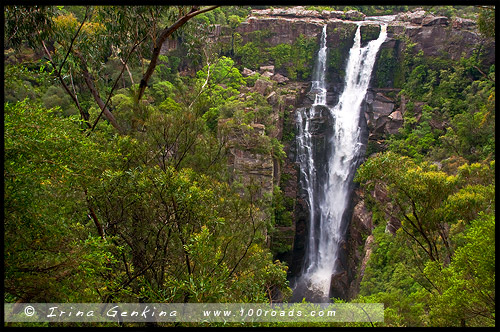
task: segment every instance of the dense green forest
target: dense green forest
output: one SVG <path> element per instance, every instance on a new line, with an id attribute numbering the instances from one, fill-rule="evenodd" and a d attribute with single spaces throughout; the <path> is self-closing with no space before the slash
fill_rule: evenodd
<path id="1" fill-rule="evenodd" d="M 228 151 L 235 146 L 268 156 L 281 166 L 286 156 L 284 145 L 294 140 L 288 112 L 280 113 L 288 131 L 275 136 L 276 125 L 270 100 L 252 90 L 257 80 L 272 81 L 260 74 L 242 75 L 244 68 L 257 71 L 263 65 L 273 65 L 293 81 L 309 81 L 318 41 L 302 35 L 290 44 L 268 45 L 266 31 L 255 31 L 251 42 L 244 43 L 236 28 L 255 10 L 265 6 L 5 6 L 4 11 L 4 303 L 149 303 L 257 303 L 286 302 L 292 293 L 287 278 L 288 265 L 275 255 L 288 249 L 275 240 L 276 227 L 292 224 L 293 204 L 284 197 L 279 183 L 275 183 L 270 194 L 262 191 L 258 184 L 236 178 L 228 164 Z M 407 101 L 403 127 L 381 145 L 368 145 L 365 162 L 359 168 L 355 179 L 365 194 L 374 222 L 374 246 L 355 302 L 385 303 L 385 323 L 277 323 L 270 326 L 495 326 L 495 65 L 484 65 L 480 46 L 471 56 L 453 60 L 445 54 L 434 58 L 426 57 L 407 41 L 402 61 L 385 69 Z M 494 8 L 436 5 L 425 10 L 448 18 L 463 17 L 476 21 L 483 39 L 494 39 Z M 412 10 L 412 6 L 310 6 L 309 10 L 358 10 L 368 15 L 387 15 Z M 212 43 L 217 25 L 229 32 L 227 39 Z M 389 220 L 396 218 L 402 225 L 394 235 L 385 231 Z M 166 40 L 183 45 L 167 52 L 161 49 Z M 378 200 L 375 191 L 385 191 L 388 200 Z M 30 323 L 34 326 L 57 326 L 63 323 Z M 433 125 L 435 119 L 447 124 L 440 129 Z M 258 124 L 266 128 L 257 136 Z M 27 326 L 8 322 L 5 326 Z"/>

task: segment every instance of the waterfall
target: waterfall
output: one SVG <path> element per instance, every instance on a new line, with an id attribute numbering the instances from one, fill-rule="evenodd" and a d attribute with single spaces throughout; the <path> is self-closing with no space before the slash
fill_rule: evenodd
<path id="1" fill-rule="evenodd" d="M 316 93 L 314 105 L 326 105 L 326 92 L 327 92 L 325 79 L 326 73 L 327 48 L 326 43 L 326 31 L 327 25 L 324 25 L 322 31 L 320 49 L 319 49 L 315 68 L 313 72 L 313 79 L 312 83 L 311 90 Z"/>
<path id="2" fill-rule="evenodd" d="M 309 108 L 302 108 L 297 115 L 298 134 L 297 139 L 298 160 L 300 165 L 300 181 L 302 188 L 306 191 L 310 222 L 308 239 L 302 273 L 294 283 L 294 297 L 300 301 L 303 297 L 312 302 L 328 302 L 330 292 L 332 275 L 339 272 L 337 264 L 340 243 L 344 237 L 342 225 L 343 216 L 348 204 L 351 185 L 358 159 L 361 145 L 359 124 L 361 104 L 366 94 L 378 50 L 387 37 L 386 24 L 382 24 L 378 39 L 370 41 L 365 47 L 361 47 L 360 23 L 358 24 L 353 45 L 349 53 L 343 91 L 337 104 L 333 107 L 328 106 L 326 100 L 326 65 L 327 57 L 326 34 L 326 24 L 323 28 L 320 45 L 313 74 L 311 93 L 315 94 L 314 104 Z M 327 150 L 326 165 L 319 165 L 314 138 L 315 122 L 318 117 L 327 115 L 333 119 L 333 128 L 326 144 Z"/>

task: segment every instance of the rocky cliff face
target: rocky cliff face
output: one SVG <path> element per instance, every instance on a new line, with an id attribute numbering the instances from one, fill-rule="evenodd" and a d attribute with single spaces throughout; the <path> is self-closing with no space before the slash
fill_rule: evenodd
<path id="1" fill-rule="evenodd" d="M 372 75 L 372 83 L 362 106 L 364 114 L 361 124 L 366 130 L 365 143 L 383 147 L 386 136 L 395 133 L 403 126 L 406 101 L 404 95 L 399 95 L 398 78 L 398 65 L 403 59 L 404 51 L 409 43 L 414 43 L 416 52 L 420 51 L 427 57 L 446 56 L 456 60 L 463 55 L 471 55 L 475 48 L 471 45 L 478 45 L 485 51 L 483 56 L 486 63 L 494 63 L 494 41 L 482 40 L 473 21 L 457 18 L 452 20 L 418 10 L 398 15 L 387 21 L 388 38 L 379 51 L 378 59 Z M 276 128 L 268 134 L 283 141 L 287 158 L 281 163 L 269 154 L 263 155 L 237 144 L 240 139 L 236 131 L 232 137 L 229 162 L 235 176 L 246 182 L 253 181 L 261 186 L 259 195 L 272 194 L 274 185 L 279 184 L 285 196 L 294 202 L 290 208 L 293 216 L 293 226 L 280 226 L 270 240 L 272 244 L 277 241 L 292 249 L 278 253 L 277 257 L 290 265 L 289 273 L 293 275 L 299 273 L 304 253 L 307 229 L 307 207 L 298 184 L 298 166 L 295 161 L 295 143 L 293 139 L 282 139 L 295 131 L 295 113 L 298 108 L 311 106 L 313 99 L 308 95 L 309 87 L 308 82 L 292 82 L 282 73 L 274 73 L 273 63 L 268 63 L 259 72 L 266 78 L 257 80 L 251 90 L 262 94 L 273 108 L 272 118 Z M 379 36 L 379 23 L 371 21 L 359 12 L 322 12 L 306 10 L 301 6 L 287 9 L 254 10 L 249 18 L 235 29 L 240 36 L 242 44 L 253 41 L 256 36 L 266 39 L 266 43 L 271 47 L 284 43 L 291 44 L 301 35 L 319 40 L 323 25 L 327 23 L 328 66 L 327 70 L 328 86 L 327 104 L 335 105 L 343 87 L 345 62 L 359 21 L 363 21 L 361 32 L 363 44 Z M 344 247 L 346 273 L 336 276 L 332 282 L 337 289 L 345 289 L 339 296 L 348 300 L 356 296 L 373 243 L 371 215 L 366 208 L 362 192 L 356 190 L 353 195 L 351 218 Z M 216 27 L 212 38 L 230 43 L 231 35 L 228 27 Z M 390 205 L 386 214 L 390 221 L 386 230 L 393 233 L 399 226 L 396 220 L 390 219 Z M 324 135 L 327 124 L 325 119 L 318 118 L 318 136 Z M 254 123 L 252 135 L 263 135 L 266 129 L 260 123 Z M 419 104 L 414 104 L 414 111 L 418 121 Z M 444 122 L 436 120 L 435 127 L 446 126 Z M 174 41 L 165 47 L 174 48 L 178 46 Z M 378 192 L 379 199 L 384 200 L 384 192 Z M 252 75 L 252 71 L 245 69 L 244 75 Z"/>
<path id="2" fill-rule="evenodd" d="M 471 45 L 480 44 L 481 38 L 475 30 L 471 22 L 458 19 L 450 22 L 446 17 L 438 17 L 419 12 L 402 16 L 389 23 L 389 35 L 380 52 L 382 56 L 390 54 L 390 60 L 395 62 L 402 61 L 403 51 L 408 43 L 415 43 L 416 52 L 422 51 L 425 56 L 433 57 L 448 54 L 453 59 L 459 59 L 463 54 L 470 55 L 472 51 Z M 363 193 L 358 190 L 353 194 L 352 217 L 347 232 L 347 238 L 344 246 L 345 254 L 345 273 L 336 275 L 332 282 L 332 289 L 343 290 L 333 295 L 348 299 L 354 298 L 357 294 L 373 245 L 371 214 L 366 208 Z M 394 87 L 395 81 L 394 76 L 384 77 L 384 67 L 381 65 L 375 68 L 372 87 L 366 95 L 364 106 L 364 118 L 367 130 L 367 141 L 377 145 L 383 145 L 384 140 L 388 135 L 397 133 L 402 126 L 406 102 L 405 97 L 398 95 L 400 88 Z M 303 12 L 298 15 L 276 13 L 266 18 L 254 17 L 245 28 L 247 32 L 258 27 L 275 25 L 279 27 L 272 41 L 278 43 L 290 38 L 297 38 L 292 29 L 285 26 L 297 23 L 297 31 L 312 36 L 320 33 L 320 26 L 328 23 L 328 44 L 340 46 L 341 59 L 347 59 L 347 53 L 351 46 L 356 26 L 354 22 L 321 16 L 312 17 L 312 12 Z M 305 248 L 305 237 L 307 233 L 307 207 L 299 189 L 297 193 L 295 216 L 295 238 L 292 249 L 292 254 L 281 256 L 288 259 L 291 276 L 299 273 Z M 332 70 L 342 68 L 344 63 L 333 68 L 335 51 L 330 51 L 330 81 L 328 103 L 335 104 L 341 89 L 343 76 L 341 72 Z M 378 25 L 367 25 L 362 31 L 363 44 L 379 35 Z M 391 207 L 388 201 L 386 214 L 389 221 L 387 231 L 393 233 L 400 227 L 398 221 L 391 217 Z M 307 94 L 301 104 L 306 107 L 313 101 Z M 297 168 L 290 168 L 283 171 L 293 173 L 296 180 Z M 438 128 L 447 125 L 438 119 L 435 124 Z M 387 199 L 383 192 L 377 193 L 381 200 Z M 418 119 L 419 105 L 415 105 L 414 110 Z M 293 156 L 293 149 L 289 149 L 289 155 Z M 486 60 L 493 55 L 486 53 Z M 318 119 L 318 124 L 323 123 L 322 119 Z"/>
<path id="3" fill-rule="evenodd" d="M 268 41 L 273 45 L 281 43 L 290 43 L 301 34 L 310 37 L 319 37 L 322 25 L 327 24 L 327 42 L 330 47 L 328 103 L 335 104 L 342 88 L 343 80 L 343 70 L 356 28 L 356 22 L 347 20 L 339 16 L 300 10 L 295 11 L 271 10 L 257 13 L 238 29 L 244 38 L 250 38 L 252 30 L 268 30 L 272 32 Z M 439 56 L 447 53 L 453 59 L 459 59 L 462 54 L 471 54 L 472 50 L 470 46 L 480 42 L 480 37 L 469 21 L 455 20 L 451 22 L 445 17 L 428 16 L 424 11 L 402 15 L 389 23 L 387 40 L 382 46 L 379 57 L 390 55 L 385 61 L 401 62 L 407 43 L 415 43 L 417 52 L 421 50 L 425 56 Z M 352 216 L 347 232 L 347 238 L 343 247 L 345 255 L 344 260 L 345 273 L 336 275 L 332 282 L 332 289 L 339 290 L 335 296 L 347 299 L 355 297 L 373 246 L 371 214 L 366 207 L 362 192 L 357 189 L 353 195 Z M 402 127 L 406 101 L 403 96 L 398 95 L 400 89 L 394 87 L 395 79 L 394 75 L 384 75 L 384 63 L 374 69 L 372 87 L 366 95 L 364 106 L 364 116 L 368 143 L 382 145 L 387 135 L 394 134 Z M 296 196 L 294 219 L 295 236 L 291 251 L 281 255 L 280 259 L 286 260 L 290 266 L 289 274 L 294 275 L 300 272 L 305 246 L 308 225 L 307 216 L 307 207 L 300 189 L 291 190 L 289 185 L 286 192 Z M 293 146 L 287 146 L 288 163 L 281 172 L 297 182 L 297 166 L 292 167 L 290 162 L 294 156 Z M 378 37 L 379 31 L 378 23 L 362 27 L 362 44 Z M 387 201 L 388 232 L 395 232 L 400 226 L 397 221 L 390 217 L 390 205 Z M 325 134 L 324 117 L 317 120 L 318 137 Z M 299 104 L 307 108 L 312 102 L 312 98 L 306 94 Z M 377 195 L 384 201 L 384 192 Z M 418 113 L 418 105 L 413 109 Z"/>
<path id="4" fill-rule="evenodd" d="M 348 22 L 363 20 L 365 15 L 357 11 L 350 11 L 346 12 L 336 11 L 324 11 L 320 12 L 313 10 L 306 10 L 300 6 L 284 9 L 279 8 L 263 10 L 252 10 L 251 16 L 235 30 L 243 36 L 243 43 L 251 41 L 251 33 L 257 31 L 271 31 L 270 37 L 265 40 L 272 46 L 282 43 L 291 43 L 301 35 L 308 37 L 319 37 L 322 28 L 325 23 L 334 24 L 343 24 L 343 22 Z"/>
<path id="5" fill-rule="evenodd" d="M 255 93 L 261 94 L 272 108 L 271 116 L 274 127 L 268 128 L 263 124 L 257 121 L 249 126 L 234 126 L 232 119 L 223 119 L 219 121 L 219 130 L 226 131 L 228 142 L 228 164 L 233 181 L 237 181 L 245 187 L 252 186 L 259 189 L 253 193 L 255 200 L 264 200 L 259 218 L 269 220 L 271 216 L 266 211 L 266 206 L 270 206 L 270 198 L 273 194 L 274 186 L 280 184 L 282 174 L 289 174 L 289 179 L 283 184 L 285 197 L 296 197 L 297 184 L 293 180 L 295 170 L 289 158 L 283 161 L 278 160 L 270 151 L 263 152 L 259 150 L 262 138 L 266 137 L 282 140 L 284 131 L 290 131 L 290 128 L 285 128 L 285 118 L 289 118 L 296 108 L 299 100 L 303 99 L 308 83 L 292 82 L 280 75 L 274 73 L 274 66 L 262 66 L 259 71 L 260 76 L 269 78 L 258 78 L 252 87 L 248 88 L 244 94 Z M 268 241 L 272 244 L 291 247 L 293 243 L 293 235 L 295 231 L 295 225 L 283 227 L 278 225 L 278 232 L 268 235 Z M 242 73 L 248 77 L 257 73 L 247 69 Z M 242 191 L 242 195 L 249 194 Z M 282 171 L 282 167 L 287 171 Z"/>

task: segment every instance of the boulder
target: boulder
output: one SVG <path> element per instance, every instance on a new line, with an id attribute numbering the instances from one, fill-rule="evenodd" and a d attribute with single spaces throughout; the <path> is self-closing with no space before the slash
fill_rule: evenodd
<path id="1" fill-rule="evenodd" d="M 377 134 L 384 134 L 387 132 L 386 128 L 388 123 L 390 123 L 390 119 L 386 116 L 380 116 L 382 117 L 378 117 L 374 123 L 373 125 L 373 122 L 370 122 L 371 125 L 373 129 L 372 128 L 372 133 Z"/>
<path id="2" fill-rule="evenodd" d="M 403 117 L 402 113 L 398 110 L 397 110 L 393 112 L 389 115 L 389 118 L 394 121 L 403 121 Z"/>
<path id="3" fill-rule="evenodd" d="M 255 123 L 250 125 L 254 130 L 254 131 L 256 134 L 261 136 L 265 134 L 265 125 L 263 124 Z"/>
<path id="4" fill-rule="evenodd" d="M 390 134 L 397 134 L 402 126 L 403 125 L 403 121 L 390 121 L 386 123 L 385 128 L 385 133 Z"/>
<path id="5" fill-rule="evenodd" d="M 271 79 L 275 81 L 279 84 L 286 84 L 289 80 L 288 78 L 280 74 L 276 74 L 272 76 Z"/>
<path id="6" fill-rule="evenodd" d="M 365 113 L 365 117 L 367 125 L 369 129 L 369 135 L 373 138 L 375 133 L 379 136 L 387 133 L 386 126 L 393 120 L 388 116 L 394 113 L 394 107 L 395 105 L 393 101 L 381 93 L 379 92 L 375 95 L 371 92 L 366 94 L 365 100 L 367 103 L 368 107 Z"/>
<path id="7" fill-rule="evenodd" d="M 404 121 L 402 113 L 398 110 L 392 112 L 388 117 L 389 120 L 385 127 L 385 132 L 388 134 L 395 134 L 399 132 L 399 130 L 403 125 Z"/>
<path id="8" fill-rule="evenodd" d="M 449 22 L 447 17 L 443 16 L 436 16 L 421 9 L 422 8 L 418 8 L 412 12 L 401 13 L 396 16 L 396 20 L 407 22 L 417 25 L 426 26 L 447 26 Z"/>
<path id="9" fill-rule="evenodd" d="M 329 11 L 323 10 L 322 13 L 321 17 L 327 19 L 341 19 L 346 18 L 346 13 L 342 11 Z"/>
<path id="10" fill-rule="evenodd" d="M 401 13 L 396 16 L 396 20 L 399 20 L 412 23 L 417 25 L 421 25 L 423 20 L 426 15 L 425 11 L 420 8 L 412 12 Z"/>
<path id="11" fill-rule="evenodd" d="M 372 110 L 373 114 L 373 119 L 376 120 L 381 117 L 386 116 L 388 116 L 393 112 L 394 108 L 394 103 L 390 102 L 384 102 L 380 100 L 376 99 L 375 99 L 371 105 Z"/>
<path id="12" fill-rule="evenodd" d="M 444 16 L 427 16 L 423 18 L 421 24 L 424 26 L 431 26 L 440 25 L 447 26 L 448 24 L 448 18 Z"/>
<path id="13" fill-rule="evenodd" d="M 326 10 L 323 10 L 322 12 L 321 10 L 320 17 L 324 19 L 329 19 L 331 14 L 330 14 L 331 12 Z"/>
<path id="14" fill-rule="evenodd" d="M 260 76 L 267 78 L 271 78 L 273 75 L 273 73 L 268 71 L 266 71 Z"/>
<path id="15" fill-rule="evenodd" d="M 452 22 L 452 27 L 455 29 L 462 29 L 471 30 L 476 28 L 476 21 L 472 20 L 473 19 L 468 19 L 456 17 Z"/>
<path id="16" fill-rule="evenodd" d="M 265 79 L 263 79 L 259 78 L 255 83 L 253 90 L 259 93 L 264 96 L 267 96 L 271 90 L 273 85 L 273 83 Z"/>
<path id="17" fill-rule="evenodd" d="M 274 74 L 275 67 L 273 66 L 275 65 L 270 65 L 266 66 L 261 66 L 260 68 L 260 72 L 262 73 L 266 72 L 270 72 L 270 73 Z"/>
<path id="18" fill-rule="evenodd" d="M 347 20 L 359 21 L 364 20 L 366 16 L 366 15 L 356 10 L 350 10 L 345 13 L 345 18 L 349 19 Z"/>
<path id="19" fill-rule="evenodd" d="M 242 72 L 242 74 L 244 77 L 248 77 L 256 74 L 256 72 L 247 68 L 244 68 Z"/>
<path id="20" fill-rule="evenodd" d="M 276 105 L 278 101 L 278 97 L 275 91 L 272 91 L 266 98 L 267 102 L 271 105 Z"/>
<path id="21" fill-rule="evenodd" d="M 415 117 L 417 123 L 419 122 L 422 116 L 422 111 L 423 107 L 425 104 L 425 102 L 415 102 L 414 104 L 413 113 Z"/>
<path id="22" fill-rule="evenodd" d="M 429 122 L 430 126 L 435 129 L 442 130 L 444 130 L 449 125 L 446 120 L 441 119 L 441 116 L 437 116 L 439 117 L 433 117 Z"/>

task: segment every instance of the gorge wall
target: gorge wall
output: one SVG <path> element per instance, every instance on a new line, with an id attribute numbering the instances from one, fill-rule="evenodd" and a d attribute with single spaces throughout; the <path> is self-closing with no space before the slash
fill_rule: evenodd
<path id="1" fill-rule="evenodd" d="M 299 188 L 298 174 L 295 113 L 298 108 L 310 106 L 313 102 L 312 96 L 307 93 L 310 89 L 310 79 L 291 79 L 286 66 L 278 66 L 270 59 L 258 68 L 242 70 L 245 77 L 259 72 L 260 77 L 248 91 L 261 93 L 273 108 L 272 116 L 275 127 L 268 135 L 277 139 L 283 144 L 286 155 L 282 163 L 268 153 L 263 155 L 237 144 L 230 144 L 229 161 L 232 172 L 244 181 L 253 181 L 261 187 L 260 195 L 273 194 L 274 185 L 281 188 L 286 210 L 292 215 L 292 224 L 277 224 L 273 233 L 269 235 L 269 242 L 275 253 L 276 258 L 288 263 L 290 277 L 300 273 L 304 256 L 309 221 L 306 201 Z M 446 57 L 457 61 L 463 55 L 469 56 L 480 47 L 484 50 L 482 56 L 485 63 L 494 64 L 494 46 L 486 45 L 495 41 L 482 40 L 474 21 L 460 18 L 450 19 L 417 10 L 391 17 L 387 22 L 387 38 L 380 48 L 369 88 L 362 106 L 362 126 L 366 156 L 372 153 L 383 150 L 387 136 L 397 133 L 404 123 L 407 100 L 401 92 L 405 57 L 409 48 L 425 57 L 433 58 Z M 327 104 L 335 105 L 342 91 L 348 52 L 352 45 L 357 21 L 366 21 L 360 30 L 363 44 L 378 37 L 380 25 L 356 11 L 344 12 L 313 11 L 298 7 L 287 9 L 253 10 L 251 15 L 234 30 L 227 27 L 215 27 L 212 38 L 229 45 L 236 35 L 240 46 L 255 42 L 255 38 L 265 39 L 266 47 L 274 47 L 281 44 L 292 44 L 300 38 L 310 38 L 318 45 L 323 25 L 327 23 L 327 44 L 329 48 L 327 64 Z M 363 191 L 355 189 L 350 201 L 350 221 L 341 259 L 345 272 L 332 280 L 332 288 L 336 290 L 335 296 L 348 300 L 356 296 L 368 260 L 373 247 L 372 217 L 366 206 Z M 329 128 L 328 118 L 317 118 L 317 135 L 325 135 Z M 394 233 L 398 228 L 398 222 L 387 215 L 389 222 L 386 231 Z M 264 135 L 265 127 L 260 123 L 254 123 L 252 135 Z M 445 129 L 446 123 L 437 117 L 432 123 L 437 128 Z M 164 45 L 164 52 L 179 46 L 174 40 Z M 416 103 L 412 110 L 418 122 L 421 106 Z M 379 191 L 374 194 L 382 201 L 386 200 L 385 192 Z M 236 132 L 231 140 L 236 143 L 239 139 Z M 313 67 L 313 60 L 305 66 Z"/>
<path id="2" fill-rule="evenodd" d="M 477 32 L 474 21 L 458 18 L 451 20 L 445 17 L 437 17 L 418 10 L 412 13 L 400 14 L 388 23 L 388 38 L 381 48 L 372 77 L 371 86 L 366 96 L 363 109 L 364 117 L 365 143 L 369 146 L 368 153 L 383 150 L 387 135 L 396 134 L 403 124 L 407 101 L 404 95 L 400 95 L 402 70 L 406 50 L 409 45 L 413 45 L 415 53 L 421 52 L 424 57 L 436 57 L 445 56 L 457 61 L 462 55 L 470 56 L 476 47 L 486 43 Z M 319 38 L 323 24 L 327 24 L 329 52 L 328 83 L 328 104 L 335 104 L 341 91 L 347 54 L 351 46 L 356 26 L 353 21 L 365 19 L 361 13 L 342 16 L 338 13 L 330 14 L 296 9 L 290 10 L 274 10 L 258 11 L 238 28 L 245 42 L 251 41 L 250 37 L 253 31 L 265 30 L 270 31 L 268 42 L 272 45 L 292 42 L 301 35 Z M 373 245 L 373 237 L 371 233 L 373 228 L 372 217 L 365 204 L 364 193 L 360 190 L 355 190 L 352 196 L 350 209 L 351 217 L 344 246 L 343 267 L 346 273 L 337 276 L 332 282 L 332 288 L 336 290 L 335 295 L 345 299 L 356 297 Z M 290 276 L 297 275 L 300 271 L 304 257 L 308 226 L 308 215 L 305 197 L 297 190 L 298 176 L 295 141 L 285 145 L 287 156 L 281 173 L 286 175 L 286 180 L 281 185 L 284 195 L 295 202 L 293 225 L 284 231 L 295 233 L 293 240 L 289 235 L 281 238 L 292 250 L 279 253 L 278 258 L 288 262 Z M 362 26 L 362 42 L 366 43 L 378 36 L 380 28 L 378 24 Z M 325 135 L 328 130 L 328 119 L 317 118 L 317 136 Z M 388 232 L 395 232 L 399 226 L 398 221 L 391 219 L 388 212 Z M 300 107 L 310 106 L 313 100 L 307 94 L 297 102 Z M 483 56 L 486 63 L 494 63 L 494 53 L 485 52 Z M 432 122 L 436 128 L 442 129 L 447 125 L 440 118 Z M 296 130 L 293 120 L 282 130 L 289 131 Z M 387 199 L 384 192 L 380 191 L 375 194 L 382 201 Z M 422 106 L 417 104 L 414 109 L 417 119 Z M 287 116 L 295 120 L 294 110 Z M 387 202 L 388 210 L 391 205 Z"/>

